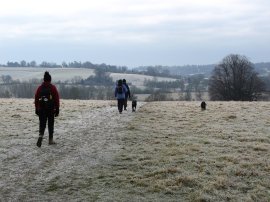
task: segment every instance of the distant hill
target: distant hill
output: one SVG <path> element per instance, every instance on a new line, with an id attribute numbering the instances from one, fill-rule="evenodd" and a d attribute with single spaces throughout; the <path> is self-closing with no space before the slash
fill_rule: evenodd
<path id="1" fill-rule="evenodd" d="M 29 66 L 22 66 L 18 63 L 14 63 L 15 66 L 9 65 L 11 64 L 5 66 L 0 64 L 0 74 L 6 71 L 6 68 L 12 72 L 24 71 L 34 70 L 33 74 L 27 74 L 26 77 L 32 77 L 34 73 L 37 76 L 42 76 L 37 74 L 36 70 L 41 70 L 47 69 L 45 70 L 53 71 L 56 69 L 62 73 L 66 71 L 70 72 L 70 70 L 77 72 L 77 70 L 82 70 L 87 72 L 87 74 L 83 74 L 83 78 L 84 77 L 89 75 L 88 70 L 91 71 L 90 75 L 93 74 L 94 70 L 101 70 L 105 72 L 113 73 L 128 74 L 140 74 L 157 77 L 167 77 L 176 78 L 179 76 L 188 76 L 198 74 L 203 74 L 206 78 L 210 77 L 214 68 L 217 64 L 199 65 L 194 65 L 172 66 L 159 66 L 161 65 L 153 66 L 144 66 L 136 67 L 132 69 L 128 69 L 127 67 L 119 67 L 111 65 L 101 64 L 94 65 L 89 62 L 84 63 L 71 63 L 65 66 L 61 66 L 53 63 L 46 67 L 39 66 L 33 67 Z M 255 71 L 259 73 L 260 75 L 265 76 L 270 73 L 270 62 L 263 62 L 259 63 L 254 63 Z M 73 73 L 70 75 L 68 76 L 73 76 Z M 12 77 L 13 79 L 13 74 L 10 74 Z M 19 78 L 22 79 L 22 77 Z"/>
<path id="2" fill-rule="evenodd" d="M 267 63 L 257 63 L 253 64 L 255 65 L 255 69 L 257 73 L 258 72 L 260 75 L 268 75 L 270 72 L 270 62 L 265 62 Z"/>
<path id="3" fill-rule="evenodd" d="M 215 66 L 215 64 L 211 64 L 207 65 L 194 65 L 174 66 L 153 66 L 150 68 L 157 68 L 163 71 L 164 71 L 168 70 L 171 75 L 176 75 L 187 76 L 197 74 L 204 74 L 206 78 L 207 77 L 211 77 L 210 76 Z M 268 75 L 270 72 L 270 62 L 265 62 L 267 63 L 254 63 L 255 71 L 259 73 L 261 75 Z M 138 71 L 148 71 L 146 70 L 150 67 L 148 66 L 141 66 L 143 67 L 134 68 Z"/>

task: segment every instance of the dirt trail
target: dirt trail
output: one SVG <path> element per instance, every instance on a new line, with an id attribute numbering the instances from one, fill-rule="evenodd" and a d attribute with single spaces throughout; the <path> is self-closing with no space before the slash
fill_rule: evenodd
<path id="1" fill-rule="evenodd" d="M 127 125 L 134 117 L 136 113 L 131 113 L 131 108 L 120 116 L 115 105 L 117 101 L 62 101 L 60 115 L 56 120 L 55 127 L 55 138 L 57 145 L 48 146 L 48 132 L 46 131 L 43 143 L 41 148 L 36 147 L 36 142 L 38 135 L 38 119 L 34 114 L 33 105 L 32 100 L 16 99 L 1 99 L 0 106 L 1 119 L 0 124 L 1 131 L 0 152 L 0 191 L 1 201 L 49 201 L 53 200 L 57 201 L 67 199 L 66 193 L 70 195 L 69 199 L 78 199 L 75 192 L 81 187 L 87 186 L 87 181 L 91 180 L 91 172 L 93 172 L 93 167 L 99 167 L 110 162 L 121 146 L 120 145 L 120 135 L 124 134 L 124 130 Z M 79 196 L 80 200 L 84 200 L 84 196 Z M 71 186 L 72 184 L 77 185 L 81 186 Z M 59 192 L 63 194 L 55 194 Z"/>

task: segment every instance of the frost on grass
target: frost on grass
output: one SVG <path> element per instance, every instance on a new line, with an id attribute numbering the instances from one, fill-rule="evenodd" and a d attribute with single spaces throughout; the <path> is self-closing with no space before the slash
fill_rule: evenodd
<path id="1" fill-rule="evenodd" d="M 133 185 L 130 189 L 137 193 L 143 192 L 148 197 L 155 196 L 161 200 L 180 199 L 190 201 L 221 201 L 234 200 L 247 201 L 258 200 L 266 201 L 270 199 L 269 185 L 270 177 L 269 170 L 270 160 L 270 129 L 269 125 L 270 113 L 269 103 L 259 102 L 209 102 L 207 111 L 201 111 L 197 102 L 153 102 L 143 106 L 138 114 L 128 128 L 128 135 L 122 138 L 126 149 L 118 157 L 118 162 L 129 166 L 120 174 L 119 181 L 127 185 Z"/>
<path id="2" fill-rule="evenodd" d="M 130 109 L 121 115 L 118 114 L 115 101 L 75 101 L 62 100 L 60 115 L 56 120 L 55 127 L 55 136 L 58 144 L 54 146 L 48 146 L 46 138 L 41 148 L 35 147 L 38 133 L 38 118 L 34 115 L 33 100 L 15 99 L 2 99 L 0 103 L 1 122 L 0 163 L 0 193 L 2 200 L 19 201 L 62 201 L 67 199 L 81 201 L 229 201 L 269 201 L 270 197 L 270 112 L 269 102 L 208 102 L 207 110 L 201 111 L 199 102 L 154 102 L 141 105 L 136 113 L 132 113 Z"/>
<path id="3" fill-rule="evenodd" d="M 0 99 L 1 126 L 0 157 L 1 162 L 0 167 L 0 195 L 2 200 L 21 201 L 37 200 L 41 201 L 53 199 L 57 201 L 67 199 L 77 199 L 78 196 L 82 200 L 92 198 L 100 194 L 94 192 L 100 188 L 94 185 L 101 179 L 100 168 L 110 163 L 114 155 L 120 149 L 118 132 L 123 131 L 126 124 L 133 116 L 131 109 L 119 116 L 116 105 L 116 101 L 97 101 L 61 100 L 60 116 L 55 119 L 55 132 L 54 137 L 58 145 L 48 146 L 48 131 L 46 130 L 42 146 L 39 148 L 35 145 L 38 137 L 38 118 L 35 113 L 33 100 L 23 99 Z M 87 191 L 94 187 L 92 192 Z"/>

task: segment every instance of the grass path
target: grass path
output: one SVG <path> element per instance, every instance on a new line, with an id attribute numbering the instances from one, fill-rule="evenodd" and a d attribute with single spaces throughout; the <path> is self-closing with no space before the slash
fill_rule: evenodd
<path id="1" fill-rule="evenodd" d="M 198 102 L 153 102 L 142 105 L 136 113 L 126 112 L 120 116 L 115 106 L 115 101 L 62 101 L 60 116 L 56 121 L 55 137 L 58 144 L 50 147 L 45 139 L 41 148 L 36 147 L 38 119 L 34 115 L 32 100 L 1 99 L 0 106 L 0 112 L 2 116 L 0 123 L 1 131 L 0 152 L 0 201 L 149 201 L 270 201 L 270 108 L 268 102 L 209 102 L 206 111 L 201 111 Z"/>
<path id="2" fill-rule="evenodd" d="M 57 145 L 48 146 L 48 133 L 46 131 L 41 149 L 37 147 L 36 143 L 38 135 L 38 117 L 34 115 L 33 100 L 21 99 L 1 99 L 0 105 L 1 123 L 0 159 L 2 163 L 0 165 L 0 201 L 42 201 L 87 200 L 85 201 L 100 199 L 105 192 L 102 180 L 102 171 L 103 167 L 110 164 L 115 155 L 120 149 L 120 134 L 124 132 L 125 127 L 135 114 L 130 111 L 124 113 L 120 116 L 115 105 L 117 101 L 80 101 L 62 100 L 60 114 L 55 123 L 55 137 Z"/>

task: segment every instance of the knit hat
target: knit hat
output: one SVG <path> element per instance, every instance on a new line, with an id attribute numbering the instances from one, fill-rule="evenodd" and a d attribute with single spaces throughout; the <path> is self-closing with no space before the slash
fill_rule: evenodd
<path id="1" fill-rule="evenodd" d="M 51 82 L 51 74 L 50 76 L 49 72 L 46 71 L 44 75 L 44 82 Z"/>
<path id="2" fill-rule="evenodd" d="M 118 84 L 119 86 L 122 85 L 123 81 L 120 79 L 119 81 L 118 79 Z"/>

